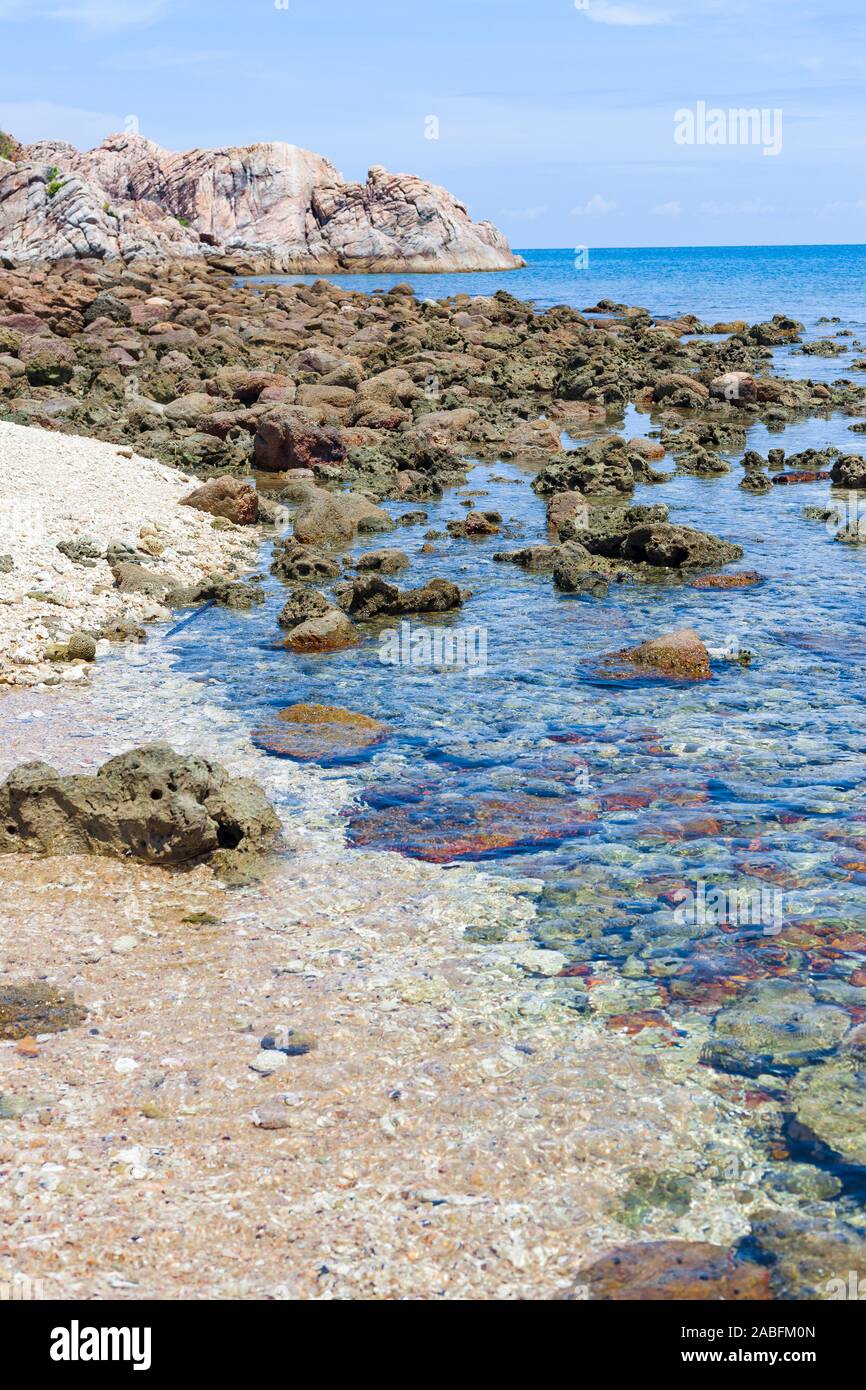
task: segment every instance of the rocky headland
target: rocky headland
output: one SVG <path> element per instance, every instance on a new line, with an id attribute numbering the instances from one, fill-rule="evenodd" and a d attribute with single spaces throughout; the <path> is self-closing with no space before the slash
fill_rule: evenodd
<path id="1" fill-rule="evenodd" d="M 392 174 L 380 166 L 371 167 L 365 184 L 347 182 L 326 158 L 289 144 L 277 142 L 180 153 L 168 152 L 140 135 L 112 135 L 94 150 L 82 153 L 69 143 L 44 141 L 25 147 L 5 136 L 0 159 L 0 256 L 17 264 L 73 258 L 124 259 L 218 256 L 242 269 L 330 273 L 338 271 L 417 272 L 508 270 L 523 264 L 491 222 L 473 223 L 466 207 L 446 190 L 408 174 Z"/>

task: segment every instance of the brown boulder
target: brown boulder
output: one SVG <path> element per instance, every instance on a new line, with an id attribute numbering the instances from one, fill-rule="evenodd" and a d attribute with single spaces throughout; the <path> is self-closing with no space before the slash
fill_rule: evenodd
<path id="1" fill-rule="evenodd" d="M 323 489 L 310 489 L 300 502 L 294 520 L 294 537 L 302 544 L 346 544 L 352 541 L 357 533 L 380 532 L 392 529 L 394 524 L 387 512 L 376 506 L 365 497 L 352 493 L 330 493 Z"/>
<path id="2" fill-rule="evenodd" d="M 358 644 L 359 639 L 353 625 L 345 615 L 337 609 L 329 607 L 327 611 L 319 616 L 309 618 L 292 629 L 284 644 L 290 649 L 299 653 L 311 653 L 341 650 Z"/>
<path id="3" fill-rule="evenodd" d="M 575 1289 L 564 1295 L 565 1299 L 586 1298 L 592 1301 L 628 1300 L 632 1301 L 749 1300 L 767 1300 L 771 1298 L 768 1268 L 736 1259 L 736 1252 L 709 1243 L 668 1240 L 638 1243 L 614 1249 L 578 1272 Z"/>
<path id="4" fill-rule="evenodd" d="M 692 581 L 691 587 L 702 589 L 728 590 L 755 586 L 762 582 L 762 577 L 755 571 L 740 571 L 727 574 L 713 574 L 703 575 Z"/>
<path id="5" fill-rule="evenodd" d="M 257 746 L 273 753 L 301 761 L 320 760 L 345 760 L 381 743 L 387 735 L 387 728 L 376 719 L 339 707 L 314 704 L 297 704 L 277 712 L 274 718 L 260 724 L 253 732 L 253 739 Z"/>
<path id="6" fill-rule="evenodd" d="M 342 463 L 347 455 L 339 430 L 332 426 L 316 424 L 290 407 L 277 407 L 259 420 L 254 442 L 255 466 L 264 471 L 280 472 L 295 468 L 313 468 L 317 465 Z"/>
<path id="7" fill-rule="evenodd" d="M 183 499 L 180 504 L 229 520 L 238 525 L 251 525 L 257 523 L 259 510 L 258 494 L 253 487 L 239 479 L 228 477 L 220 477 L 207 482 Z"/>
<path id="8" fill-rule="evenodd" d="M 632 649 L 626 649 L 616 653 L 608 660 L 614 663 L 622 663 L 656 672 L 660 675 L 692 680 L 709 679 L 711 674 L 708 649 L 694 629 L 682 629 L 673 633 L 649 640 Z"/>

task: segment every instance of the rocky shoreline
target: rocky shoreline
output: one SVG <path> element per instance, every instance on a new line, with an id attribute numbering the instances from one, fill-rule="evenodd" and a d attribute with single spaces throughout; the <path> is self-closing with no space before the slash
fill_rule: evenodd
<path id="1" fill-rule="evenodd" d="M 381 852 L 383 818 L 400 827 L 401 806 L 382 802 L 348 842 L 338 815 L 359 787 L 310 765 L 315 746 L 374 746 L 383 728 L 365 712 L 297 702 L 253 730 L 175 674 L 155 641 L 139 663 L 110 659 L 146 634 L 122 629 L 201 600 L 256 607 L 264 596 L 251 571 L 270 537 L 273 582 L 286 586 L 272 640 L 313 661 L 370 642 L 386 619 L 472 612 L 474 593 L 459 582 L 459 555 L 496 536 L 490 579 L 515 573 L 604 611 L 609 589 L 714 588 L 720 605 L 762 577 L 741 567 L 743 538 L 674 523 L 664 501 L 634 502 L 637 488 L 724 476 L 741 453 L 743 504 L 760 510 L 779 485 L 866 486 L 866 461 L 854 450 L 746 451 L 747 428 L 866 413 L 866 389 L 846 378 L 829 385 L 772 374 L 772 348 L 801 343 L 803 326 L 782 314 L 760 325 L 664 321 L 619 303 L 539 312 L 508 294 L 420 303 L 408 285 L 366 296 L 333 286 L 241 285 L 217 266 L 196 260 L 125 265 L 91 261 L 0 272 L 0 459 L 20 504 L 40 491 L 50 523 L 32 560 L 20 534 L 10 542 L 0 593 L 36 688 L 5 693 L 3 772 L 48 756 L 62 791 L 135 743 L 169 740 L 177 756 L 198 755 L 258 781 L 283 821 L 283 847 L 247 882 L 194 866 L 181 875 L 100 854 L 59 859 L 0 854 L 10 923 L 3 974 L 20 985 L 2 1054 L 15 1068 L 6 1109 L 30 1163 L 0 1128 L 0 1166 L 15 1174 L 36 1275 L 100 1296 L 620 1297 L 626 1277 L 653 1296 L 675 1276 L 691 1296 L 816 1297 L 839 1259 L 859 1255 L 863 1233 L 799 1201 L 839 1189 L 806 1160 L 766 1189 L 750 1105 L 782 1104 L 773 1077 L 802 1066 L 804 1105 L 821 1133 L 818 1056 L 790 1051 L 792 1028 L 825 1027 L 851 1047 L 836 1065 L 843 1089 L 860 1041 L 850 998 L 822 1013 L 807 991 L 757 974 L 759 1053 L 737 1007 L 723 1041 L 672 1024 L 662 1010 L 677 999 L 637 957 L 623 976 L 641 1007 L 622 1013 L 623 990 L 532 935 L 534 884 Z M 524 545 L 505 517 L 462 488 L 463 516 L 423 535 L 442 572 L 417 583 L 394 536 L 429 523 L 425 508 L 463 483 L 474 460 L 510 462 L 546 520 L 547 543 Z M 625 647 L 612 636 L 598 679 L 684 684 L 695 697 L 712 674 L 710 634 L 683 627 Z M 458 804 L 442 861 L 527 842 L 527 823 L 587 821 L 548 781 L 540 796 L 501 794 L 477 825 Z M 25 1019 L 49 1017 L 72 1001 L 96 1022 L 21 1037 Z M 93 656 L 108 658 L 89 690 L 44 691 L 67 670 L 90 670 Z M 601 797 L 593 817 L 648 805 L 651 792 L 630 788 Z M 850 1096 L 843 1091 L 833 1139 L 848 1153 Z M 717 836 L 722 821 L 689 810 L 689 835 Z M 620 434 L 626 406 L 648 418 L 648 437 Z M 72 1230 L 59 1266 L 44 1216 Z M 796 922 L 793 940 L 810 942 L 813 924 Z"/>

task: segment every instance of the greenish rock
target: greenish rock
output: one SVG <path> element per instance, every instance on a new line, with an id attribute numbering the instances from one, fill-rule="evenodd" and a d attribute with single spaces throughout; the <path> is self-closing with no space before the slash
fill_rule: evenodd
<path id="1" fill-rule="evenodd" d="M 786 1193 L 800 1197 L 808 1201 L 829 1201 L 838 1196 L 842 1189 L 841 1181 L 834 1175 L 807 1164 L 787 1163 L 771 1170 L 766 1177 L 771 1190 Z"/>
<path id="2" fill-rule="evenodd" d="M 684 1215 L 691 1205 L 693 1186 L 691 1178 L 679 1173 L 641 1169 L 633 1174 L 628 1188 L 612 1213 L 617 1221 L 634 1230 L 643 1225 L 647 1219 L 658 1213 L 676 1216 Z"/>
<path id="3" fill-rule="evenodd" d="M 0 983 L 0 1040 L 17 1040 L 25 1037 L 57 1032 L 82 1023 L 87 1016 L 87 1011 L 69 996 L 49 986 L 38 983 Z"/>
<path id="4" fill-rule="evenodd" d="M 832 1149 L 850 1163 L 866 1166 L 866 1058 L 849 1055 L 801 1070 L 791 1089 L 791 1100 L 798 1120 Z"/>
<path id="5" fill-rule="evenodd" d="M 97 652 L 96 642 L 90 634 L 82 632 L 71 634 L 67 646 L 67 652 L 69 660 L 80 660 L 91 662 L 95 660 Z"/>
<path id="6" fill-rule="evenodd" d="M 716 1030 L 719 1037 L 737 1042 L 751 1052 L 779 1055 L 806 1053 L 810 1050 L 834 1047 L 847 1032 L 850 1022 L 849 1016 L 841 1009 L 832 1005 L 818 1003 L 809 991 L 793 982 L 781 979 L 770 979 L 751 984 L 736 1002 L 721 1010 L 716 1019 Z"/>

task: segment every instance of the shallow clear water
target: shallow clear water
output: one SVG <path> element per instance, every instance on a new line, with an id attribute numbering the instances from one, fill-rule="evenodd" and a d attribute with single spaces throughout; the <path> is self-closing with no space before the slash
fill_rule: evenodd
<path id="1" fill-rule="evenodd" d="M 670 1029 L 669 1038 L 715 1024 L 756 1053 L 795 1058 L 793 1069 L 835 1056 L 842 1012 L 853 1026 L 866 1020 L 866 882 L 866 805 L 861 788 L 866 729 L 866 621 L 863 604 L 866 551 L 836 543 L 833 528 L 804 517 L 803 507 L 829 499 L 827 483 L 777 488 L 761 499 L 739 490 L 740 468 L 708 482 L 680 474 L 665 486 L 638 488 L 635 501 L 665 501 L 673 519 L 739 542 L 764 583 L 737 591 L 702 591 L 682 583 L 613 586 L 605 600 L 559 595 L 549 578 L 492 561 L 493 552 L 546 539 L 543 502 L 529 488 L 531 473 L 512 464 L 476 466 L 466 486 L 484 493 L 472 505 L 502 513 L 504 534 L 480 541 L 441 539 L 424 555 L 425 532 L 466 514 L 459 493 L 424 506 L 428 520 L 355 546 L 355 553 L 383 545 L 404 549 L 412 560 L 401 586 L 444 574 L 473 592 L 460 615 L 434 621 L 455 631 L 479 628 L 487 645 L 484 669 L 419 669 L 382 663 L 377 630 L 358 649 L 325 657 L 299 657 L 283 650 L 276 618 L 286 593 L 269 577 L 265 606 L 247 615 L 211 608 L 168 638 L 178 666 L 255 725 L 276 709 L 300 701 L 341 705 L 382 719 L 390 737 L 347 769 L 358 779 L 359 801 L 346 826 L 353 841 L 447 862 L 460 857 L 495 860 L 497 870 L 537 881 L 539 940 L 564 951 L 578 978 L 620 982 L 608 1012 L 614 1027 Z M 784 309 L 813 325 L 819 313 L 840 313 L 857 333 L 866 282 L 866 248 L 682 252 L 686 266 L 660 251 L 597 253 L 591 273 L 567 276 L 560 253 L 545 253 L 521 276 L 428 277 L 422 293 L 490 292 L 500 285 L 545 303 L 591 304 L 602 294 L 667 312 L 759 319 Z M 602 655 L 680 626 L 695 626 L 716 655 L 709 683 L 614 682 L 599 670 Z M 848 416 L 749 431 L 750 448 L 859 447 Z M 749 1033 L 749 1011 L 773 1010 L 792 984 L 805 991 L 804 1019 Z M 690 913 L 687 894 L 745 892 L 752 912 Z M 841 376 L 840 360 L 798 357 L 785 349 L 777 364 L 798 376 Z M 653 427 L 631 408 L 621 427 L 628 436 Z M 749 667 L 725 658 L 745 647 L 753 654 Z M 412 277 L 374 277 L 377 286 Z M 408 506 L 386 503 L 395 517 Z"/>

